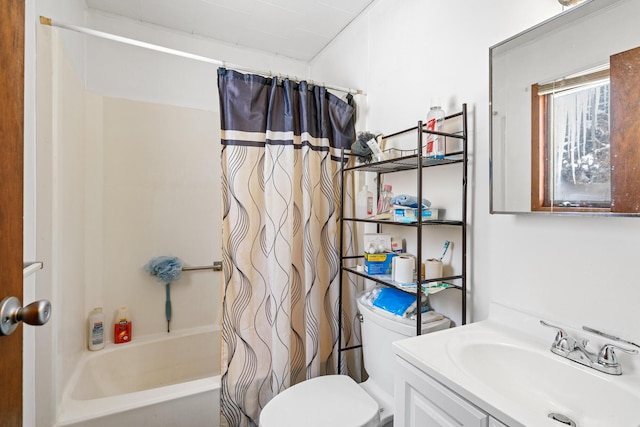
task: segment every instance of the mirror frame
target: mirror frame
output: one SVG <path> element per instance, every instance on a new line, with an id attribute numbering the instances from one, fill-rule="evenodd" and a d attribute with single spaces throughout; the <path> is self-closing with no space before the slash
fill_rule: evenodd
<path id="1" fill-rule="evenodd" d="M 516 210 L 507 210 L 507 206 L 502 210 L 496 210 L 494 197 L 495 175 L 494 151 L 496 148 L 494 140 L 494 86 L 493 82 L 494 72 L 493 59 L 496 53 L 504 52 L 529 43 L 538 37 L 567 26 L 588 16 L 603 10 L 619 2 L 625 2 L 630 0 L 586 0 L 580 4 L 558 14 L 499 43 L 489 47 L 489 171 L 489 208 L 490 214 L 546 215 L 577 216 L 611 216 L 634 217 L 640 216 L 640 213 L 606 212 L 586 212 L 546 211 Z M 531 140 L 526 146 L 531 147 Z"/>

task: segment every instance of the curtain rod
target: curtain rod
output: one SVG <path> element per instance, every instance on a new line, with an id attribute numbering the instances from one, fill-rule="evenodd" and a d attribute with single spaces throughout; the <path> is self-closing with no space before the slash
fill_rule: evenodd
<path id="1" fill-rule="evenodd" d="M 297 81 L 305 80 L 311 84 L 321 85 L 311 80 L 298 78 L 294 76 L 274 74 L 270 71 L 266 71 L 230 63 L 220 60 L 206 57 L 141 41 L 112 34 L 87 28 L 55 21 L 48 17 L 40 16 L 40 23 L 43 25 L 53 26 L 110 40 L 144 48 L 173 55 L 234 69 L 272 77 L 282 78 L 286 78 Z M 350 94 L 363 94 L 362 90 L 354 89 L 331 85 L 321 84 L 326 88 Z"/>

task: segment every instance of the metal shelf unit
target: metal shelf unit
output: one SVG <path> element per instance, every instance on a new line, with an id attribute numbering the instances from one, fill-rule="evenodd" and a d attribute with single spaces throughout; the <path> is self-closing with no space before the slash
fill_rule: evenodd
<path id="1" fill-rule="evenodd" d="M 392 281 L 377 275 L 369 275 L 352 267 L 344 266 L 344 260 L 363 259 L 363 255 L 351 256 L 344 256 L 343 250 L 344 222 L 377 223 L 379 232 L 382 226 L 405 227 L 412 227 L 416 229 L 416 257 L 418 263 L 422 263 L 422 249 L 423 227 L 444 226 L 460 227 L 462 236 L 461 274 L 457 275 L 430 279 L 423 278 L 421 268 L 417 268 L 416 289 L 421 291 L 423 285 L 432 282 L 446 282 L 450 284 L 450 289 L 458 289 L 461 294 L 461 323 L 466 325 L 467 300 L 467 181 L 468 155 L 467 106 L 463 103 L 461 111 L 445 117 L 445 122 L 460 117 L 461 121 L 460 131 L 453 133 L 439 132 L 426 130 L 423 122 L 419 120 L 418 125 L 383 137 L 387 139 L 413 132 L 417 135 L 416 149 L 410 154 L 379 162 L 358 164 L 346 167 L 350 155 L 343 150 L 341 161 L 342 166 L 341 177 L 342 181 L 340 227 L 340 279 L 338 329 L 338 373 L 341 373 L 341 355 L 343 351 L 361 347 L 361 345 L 342 347 L 342 329 L 343 289 L 344 273 L 353 274 L 386 286 L 395 287 L 406 292 L 406 290 L 394 285 Z M 452 164 L 461 164 L 462 207 L 460 220 L 423 220 L 419 213 L 415 223 L 405 223 L 383 220 L 343 217 L 345 197 L 344 174 L 354 172 L 373 172 L 377 174 L 377 183 L 380 188 L 380 175 L 403 171 L 416 170 L 416 192 L 418 201 L 423 199 L 423 168 L 444 166 Z M 425 134 L 435 134 L 460 140 L 462 145 L 462 150 L 445 154 L 444 159 L 427 158 L 422 155 L 423 139 Z M 418 308 L 416 318 L 416 335 L 420 335 L 422 328 L 421 292 L 415 292 Z M 448 282 L 459 280 L 459 285 Z M 379 187 L 377 192 L 378 196 L 381 190 Z"/>

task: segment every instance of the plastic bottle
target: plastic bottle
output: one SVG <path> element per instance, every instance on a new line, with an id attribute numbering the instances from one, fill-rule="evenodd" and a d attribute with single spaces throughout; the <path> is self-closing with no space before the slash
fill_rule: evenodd
<path id="1" fill-rule="evenodd" d="M 114 324 L 114 343 L 116 344 L 125 343 L 131 341 L 132 333 L 132 324 L 131 320 L 129 316 L 128 308 L 125 306 L 121 306 L 118 310 L 115 323 Z"/>
<path id="2" fill-rule="evenodd" d="M 394 196 L 392 192 L 392 186 L 387 184 L 383 185 L 383 190 L 380 194 L 378 205 L 378 214 L 384 213 L 390 211 L 391 207 L 391 200 Z"/>
<path id="3" fill-rule="evenodd" d="M 105 344 L 104 325 L 105 327 L 104 319 L 104 315 L 103 311 L 101 307 L 95 307 L 89 314 L 88 321 L 89 325 L 88 346 L 89 350 L 94 351 L 100 350 L 104 348 Z"/>
<path id="4" fill-rule="evenodd" d="M 372 156 L 374 161 L 381 161 L 385 159 L 384 154 L 381 150 L 378 142 L 376 138 L 372 138 L 366 142 L 368 146 L 372 152 Z"/>
<path id="5" fill-rule="evenodd" d="M 443 159 L 445 155 L 446 148 L 445 145 L 446 141 L 444 136 L 431 134 L 427 134 L 425 149 L 425 157 Z M 427 116 L 425 129 L 442 132 L 442 124 L 446 113 L 442 109 L 440 100 L 434 99 Z"/>
<path id="6" fill-rule="evenodd" d="M 368 186 L 364 185 L 361 191 L 357 193 L 356 204 L 356 218 L 367 218 L 375 214 L 374 211 L 374 198 L 372 193 L 368 190 Z"/>

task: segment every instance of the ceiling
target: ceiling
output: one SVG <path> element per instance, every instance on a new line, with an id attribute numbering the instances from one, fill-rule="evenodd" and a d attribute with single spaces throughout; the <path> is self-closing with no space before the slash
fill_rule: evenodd
<path id="1" fill-rule="evenodd" d="M 374 0 L 86 0 L 89 9 L 101 11 L 126 17 L 131 19 L 217 40 L 309 62 L 357 16 Z"/>

